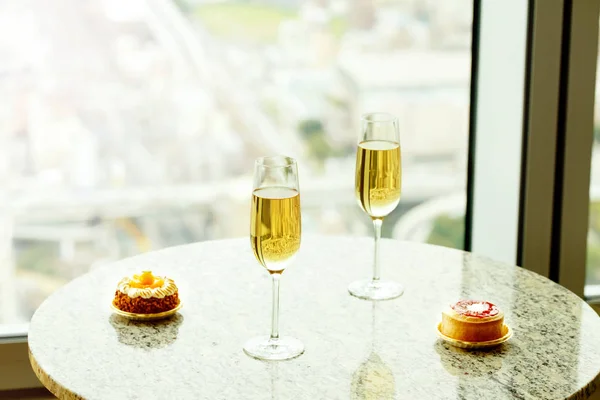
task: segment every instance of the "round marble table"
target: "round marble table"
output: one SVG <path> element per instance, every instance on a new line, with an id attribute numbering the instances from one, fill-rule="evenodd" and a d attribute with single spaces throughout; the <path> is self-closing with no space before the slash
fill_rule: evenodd
<path id="1" fill-rule="evenodd" d="M 373 241 L 367 238 L 338 238 L 306 235 L 295 263 L 282 277 L 280 333 L 293 335 L 305 342 L 306 352 L 297 359 L 279 362 L 262 362 L 246 356 L 241 348 L 248 338 L 269 332 L 271 291 L 269 275 L 255 262 L 248 239 L 234 239 L 181 246 L 145 254 L 102 267 L 62 287 L 42 304 L 31 321 L 29 336 L 30 360 L 38 377 L 57 397 L 69 399 L 361 399 L 585 399 L 595 390 L 600 370 L 600 319 L 587 304 L 565 289 L 529 271 L 459 251 L 427 245 L 385 240 L 381 243 L 383 276 L 403 283 L 406 291 L 399 299 L 374 303 L 349 296 L 346 285 L 356 279 L 370 276 Z M 436 327 L 444 307 L 460 298 L 484 298 L 501 306 L 514 333 L 512 340 L 488 352 L 468 351 L 449 346 L 436 337 Z M 118 279 L 125 275 L 147 269 L 173 277 L 178 284 L 184 307 L 174 318 L 154 323 L 129 321 L 111 313 L 110 304 Z"/>

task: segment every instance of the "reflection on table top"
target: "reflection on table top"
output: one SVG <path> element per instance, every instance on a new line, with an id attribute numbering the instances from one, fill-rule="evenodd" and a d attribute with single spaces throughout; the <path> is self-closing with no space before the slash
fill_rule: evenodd
<path id="1" fill-rule="evenodd" d="M 273 363 L 249 359 L 241 350 L 246 338 L 270 332 L 270 283 L 268 275 L 253 257 L 248 239 L 227 240 L 176 247 L 131 258 L 101 268 L 66 285 L 46 301 L 36 313 L 30 325 L 29 344 L 35 370 L 52 392 L 65 398 L 110 399 L 198 399 L 496 399 L 511 398 L 534 399 L 584 398 L 595 389 L 600 367 L 600 319 L 589 306 L 572 293 L 546 279 L 525 270 L 463 252 L 434 246 L 387 240 L 381 242 L 382 277 L 400 281 L 406 288 L 404 296 L 394 300 L 374 303 L 350 297 L 345 289 L 351 281 L 371 274 L 372 240 L 365 238 L 305 237 L 295 262 L 282 278 L 280 330 L 304 341 L 307 352 L 295 360 Z M 471 352 L 455 348 L 437 340 L 436 329 L 443 308 L 461 298 L 489 299 L 503 309 L 515 336 L 507 343 L 487 352 Z M 169 275 L 178 283 L 184 307 L 175 318 L 154 323 L 132 322 L 111 314 L 110 304 L 119 277 L 142 270 Z"/>

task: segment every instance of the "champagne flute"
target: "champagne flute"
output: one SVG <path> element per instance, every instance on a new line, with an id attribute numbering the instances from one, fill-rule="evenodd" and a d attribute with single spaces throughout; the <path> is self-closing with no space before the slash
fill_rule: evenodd
<path id="1" fill-rule="evenodd" d="M 374 227 L 374 254 L 373 275 L 372 279 L 353 282 L 348 287 L 349 292 L 356 297 L 369 300 L 384 300 L 396 298 L 403 294 L 403 287 L 394 281 L 380 280 L 379 244 L 383 219 L 393 211 L 399 203 L 401 192 L 401 155 L 398 124 L 397 118 L 390 114 L 384 113 L 369 113 L 361 116 L 361 129 L 357 152 L 355 183 L 355 195 L 362 209 L 371 217 Z"/>
<path id="2" fill-rule="evenodd" d="M 260 157 L 255 161 L 251 214 L 250 239 L 254 254 L 259 263 L 271 274 L 273 286 L 272 323 L 270 336 L 258 337 L 249 340 L 244 346 L 245 353 L 252 357 L 263 360 L 285 360 L 300 356 L 304 351 L 303 342 L 291 337 L 280 337 L 278 324 L 279 318 L 279 286 L 282 273 L 292 261 L 300 246 L 301 236 L 301 217 L 297 165 L 295 159 L 283 156 Z"/>

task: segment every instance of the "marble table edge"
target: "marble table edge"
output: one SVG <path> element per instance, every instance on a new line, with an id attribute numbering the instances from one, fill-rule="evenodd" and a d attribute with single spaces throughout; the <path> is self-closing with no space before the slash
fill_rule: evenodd
<path id="1" fill-rule="evenodd" d="M 600 373 L 575 393 L 571 396 L 566 399 L 569 400 L 585 400 L 590 398 L 597 390 L 598 386 L 600 386 Z"/>
<path id="2" fill-rule="evenodd" d="M 55 396 L 59 399 L 76 400 L 85 400 L 85 398 L 71 391 L 56 381 L 41 368 L 31 350 L 31 348 L 28 348 L 28 352 L 30 363 L 34 372 L 36 376 L 45 387 Z"/>
<path id="3" fill-rule="evenodd" d="M 59 399 L 74 400 L 85 400 L 85 398 L 71 391 L 56 381 L 41 368 L 29 347 L 28 352 L 29 358 L 33 371 L 42 384 L 54 395 Z M 589 382 L 582 387 L 575 393 L 564 400 L 585 400 L 590 398 L 596 391 L 600 384 L 600 373 Z"/>

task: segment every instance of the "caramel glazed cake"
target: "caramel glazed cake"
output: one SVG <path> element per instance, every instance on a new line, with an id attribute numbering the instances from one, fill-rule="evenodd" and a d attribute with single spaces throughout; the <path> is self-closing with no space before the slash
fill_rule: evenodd
<path id="1" fill-rule="evenodd" d="M 173 280 L 169 278 L 165 277 L 154 276 L 150 271 L 145 271 L 140 275 L 133 275 L 133 277 L 125 277 L 119 282 L 113 303 L 116 307 L 122 311 L 140 314 L 150 314 L 159 313 L 171 310 L 179 305 L 178 289 Z"/>
<path id="2" fill-rule="evenodd" d="M 481 342 L 493 340 L 501 338 L 503 335 L 504 313 L 498 309 L 498 307 L 488 301 L 462 300 L 448 307 L 442 314 L 442 320 L 441 333 L 448 337 L 462 341 L 475 342 Z"/>

